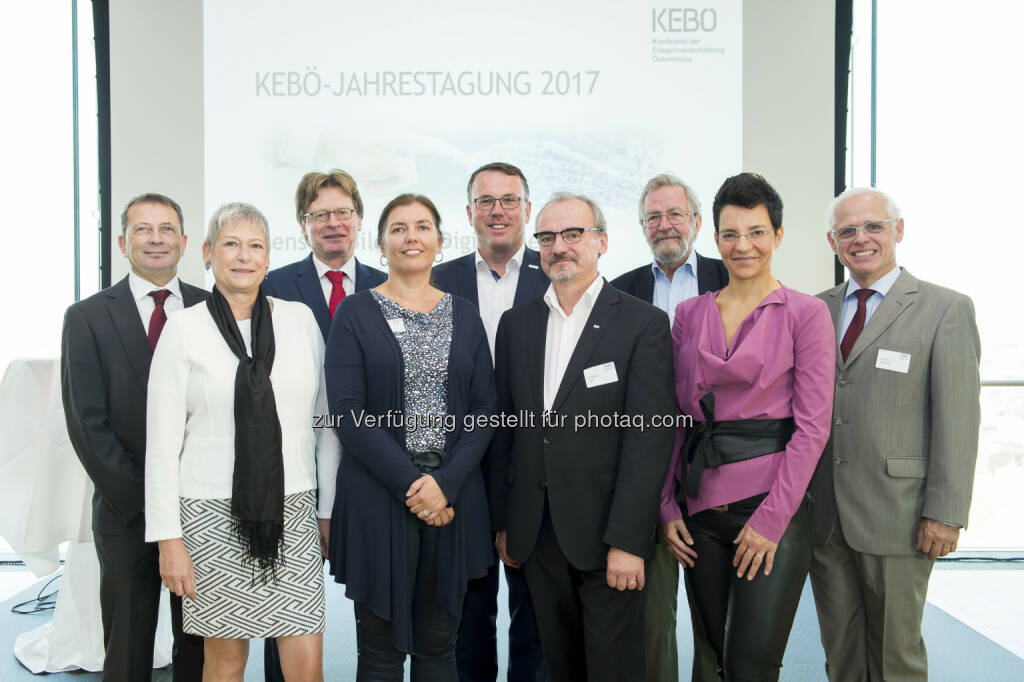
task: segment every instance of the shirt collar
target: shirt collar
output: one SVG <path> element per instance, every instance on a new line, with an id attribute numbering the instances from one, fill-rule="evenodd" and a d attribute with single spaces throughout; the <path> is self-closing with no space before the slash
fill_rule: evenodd
<path id="1" fill-rule="evenodd" d="M 598 274 L 594 281 L 585 291 L 573 309 L 574 313 L 582 307 L 589 311 L 592 308 L 604 285 L 604 278 Z M 551 310 L 555 311 L 564 317 L 566 316 L 558 301 L 553 284 L 550 284 L 543 297 L 545 302 Z"/>
<path id="2" fill-rule="evenodd" d="M 901 273 L 901 269 L 897 264 L 886 274 L 873 283 L 870 288 L 885 297 Z M 844 299 L 851 297 L 857 291 L 864 288 L 851 277 L 848 282 Z"/>
<path id="3" fill-rule="evenodd" d="M 520 270 L 525 252 L 525 239 L 518 250 L 510 259 L 506 265 L 506 273 L 511 269 Z M 489 273 L 491 268 L 483 258 L 479 249 L 474 251 L 475 264 L 478 271 L 482 267 L 486 268 Z"/>
<path id="4" fill-rule="evenodd" d="M 355 270 L 356 259 L 352 255 L 338 271 L 343 272 L 354 284 L 356 271 Z M 312 260 L 319 278 L 322 279 L 325 277 L 325 273 L 333 269 L 324 263 L 314 254 Z"/>
<path id="5" fill-rule="evenodd" d="M 696 277 L 697 271 L 697 257 L 695 249 L 691 249 L 690 254 L 681 266 L 675 272 L 684 271 L 688 266 L 691 276 Z M 668 279 L 660 263 L 653 261 L 651 268 L 656 279 L 661 275 L 662 278 Z"/>
<path id="6" fill-rule="evenodd" d="M 133 271 L 130 271 L 128 277 L 130 290 L 135 301 L 138 302 L 145 298 L 152 291 L 163 289 L 170 291 L 171 295 L 181 300 L 180 281 L 176 274 L 168 283 L 163 286 L 158 286 L 149 281 L 142 278 Z"/>

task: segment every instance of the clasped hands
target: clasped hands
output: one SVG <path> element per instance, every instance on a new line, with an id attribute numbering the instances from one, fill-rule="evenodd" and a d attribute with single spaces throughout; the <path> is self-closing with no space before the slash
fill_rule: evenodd
<path id="1" fill-rule="evenodd" d="M 737 576 L 752 581 L 763 564 L 765 577 L 770 575 L 778 545 L 756 531 L 749 524 L 745 524 L 733 542 L 737 547 L 732 563 L 737 569 Z M 692 548 L 693 540 L 682 518 L 662 525 L 660 530 L 669 550 L 678 561 L 685 566 L 693 567 L 698 553 Z"/>
<path id="2" fill-rule="evenodd" d="M 406 505 L 410 512 L 427 525 L 438 527 L 445 526 L 454 519 L 454 509 L 449 505 L 446 497 L 431 474 L 424 474 L 412 483 L 406 493 Z"/>

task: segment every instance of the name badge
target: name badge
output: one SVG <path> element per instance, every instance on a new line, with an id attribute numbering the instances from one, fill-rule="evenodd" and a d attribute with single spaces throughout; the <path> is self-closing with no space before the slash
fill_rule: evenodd
<path id="1" fill-rule="evenodd" d="M 882 349 L 879 349 L 876 360 L 876 368 L 907 374 L 909 370 L 911 358 L 911 354 Z"/>
<path id="2" fill-rule="evenodd" d="M 584 375 L 586 386 L 590 388 L 616 382 L 618 379 L 615 367 L 614 362 L 608 362 L 603 364 L 584 369 Z"/>
<path id="3" fill-rule="evenodd" d="M 404 320 L 400 319 L 388 319 L 387 322 L 389 326 L 393 333 L 400 333 L 405 332 Z"/>

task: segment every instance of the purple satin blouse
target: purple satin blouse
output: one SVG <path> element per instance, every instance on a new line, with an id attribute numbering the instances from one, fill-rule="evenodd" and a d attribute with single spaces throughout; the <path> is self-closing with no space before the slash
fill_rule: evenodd
<path id="1" fill-rule="evenodd" d="M 833 403 L 836 343 L 834 326 L 825 303 L 814 297 L 783 287 L 769 294 L 742 322 L 728 348 L 714 291 L 682 302 L 678 305 L 672 330 L 674 353 L 676 398 L 681 412 L 693 416 L 694 421 L 704 421 L 698 400 L 709 391 L 716 395 L 715 420 L 794 418 L 795 430 L 784 451 L 704 470 L 697 499 L 688 501 L 689 514 L 767 492 L 767 496 L 747 522 L 758 532 L 778 544 L 805 493 L 829 434 Z M 661 498 L 660 519 L 663 524 L 682 517 L 674 492 L 682 476 L 680 447 L 687 433 L 680 427 Z"/>

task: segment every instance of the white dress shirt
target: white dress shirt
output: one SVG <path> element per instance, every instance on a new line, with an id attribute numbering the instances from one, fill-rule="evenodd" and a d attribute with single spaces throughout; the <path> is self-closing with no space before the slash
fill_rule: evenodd
<path id="1" fill-rule="evenodd" d="M 145 480 L 146 542 L 181 537 L 180 498 L 225 499 L 231 498 L 234 461 L 234 388 L 238 359 L 225 342 L 205 305 L 196 305 L 169 316 L 152 361 L 148 387 Z M 305 304 L 272 298 L 276 354 L 271 376 L 282 437 L 285 495 L 318 488 L 317 472 L 337 472 L 341 447 L 333 428 L 313 428 L 314 415 L 327 414 L 326 384 L 323 377 L 324 341 L 310 309 Z M 334 498 L 335 480 L 325 474 L 320 487 L 319 509 L 329 511 Z"/>
<path id="2" fill-rule="evenodd" d="M 150 320 L 157 304 L 149 292 L 165 289 L 171 293 L 165 300 L 164 305 L 165 314 L 169 317 L 172 312 L 185 308 L 181 293 L 179 279 L 176 275 L 165 286 L 158 286 L 131 271 L 128 276 L 129 287 L 140 314 L 144 330 L 148 337 Z"/>
<path id="3" fill-rule="evenodd" d="M 604 279 L 598 274 L 594 281 L 583 294 L 574 307 L 572 313 L 567 315 L 558 303 L 553 284 L 549 286 L 543 297 L 549 308 L 549 316 L 547 325 L 544 358 L 544 409 L 550 410 L 565 373 L 567 366 L 599 294 L 604 284 Z"/>
<path id="4" fill-rule="evenodd" d="M 478 306 L 488 340 L 493 362 L 497 328 L 502 314 L 513 306 L 517 285 L 525 251 L 525 241 L 505 266 L 505 274 L 497 278 L 478 250 L 475 253 Z"/>
<path id="5" fill-rule="evenodd" d="M 333 270 L 317 258 L 314 253 L 312 260 L 318 276 L 325 299 L 325 303 L 329 305 L 331 295 L 333 288 L 333 283 L 327 278 L 326 273 Z M 342 286 L 346 296 L 353 294 L 355 289 L 356 261 L 354 256 L 349 258 L 343 266 L 335 271 L 339 271 L 344 274 Z"/>

